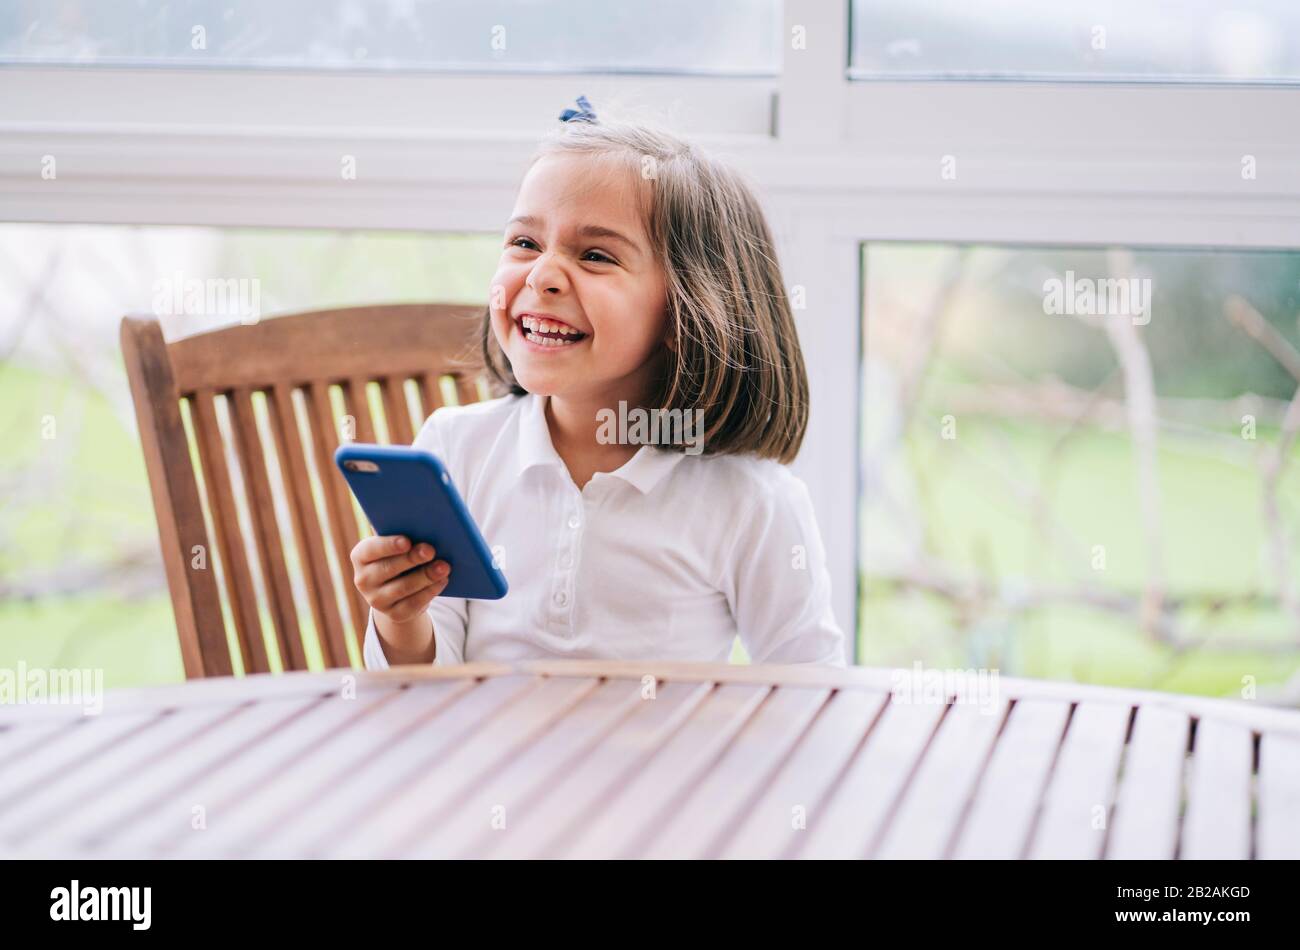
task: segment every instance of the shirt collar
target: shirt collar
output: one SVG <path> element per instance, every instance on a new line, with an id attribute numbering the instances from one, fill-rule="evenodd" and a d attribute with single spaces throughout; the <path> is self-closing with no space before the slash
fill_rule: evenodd
<path id="1" fill-rule="evenodd" d="M 565 478 L 570 478 L 565 465 L 553 446 L 545 416 L 546 403 L 549 397 L 530 393 L 522 397 L 524 401 L 518 419 L 520 430 L 518 434 L 519 460 L 518 473 L 521 477 L 525 471 L 534 466 L 558 466 Z M 634 456 L 616 471 L 608 473 L 598 473 L 592 478 L 612 477 L 621 479 L 634 487 L 643 494 L 648 494 L 685 457 L 683 452 L 662 450 L 652 445 L 642 445 Z"/>

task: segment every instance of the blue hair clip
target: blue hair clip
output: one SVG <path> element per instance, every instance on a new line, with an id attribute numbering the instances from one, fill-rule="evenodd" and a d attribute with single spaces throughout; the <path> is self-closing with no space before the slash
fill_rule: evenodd
<path id="1" fill-rule="evenodd" d="M 563 111 L 559 117 L 561 121 L 589 122 L 595 124 L 597 120 L 596 114 L 592 109 L 589 100 L 583 95 L 579 95 L 576 101 L 580 109 L 567 108 Z"/>

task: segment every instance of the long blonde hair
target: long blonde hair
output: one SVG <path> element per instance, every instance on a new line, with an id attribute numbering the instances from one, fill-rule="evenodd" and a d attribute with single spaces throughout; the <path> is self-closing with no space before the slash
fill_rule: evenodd
<path id="1" fill-rule="evenodd" d="M 673 346 L 664 353 L 664 371 L 651 409 L 694 409 L 702 413 L 704 454 L 752 453 L 788 464 L 796 456 L 808 423 L 808 383 L 796 329 L 767 222 L 751 187 L 734 169 L 674 134 L 644 123 L 608 122 L 602 118 L 599 122 L 567 122 L 543 141 L 528 165 L 549 154 L 575 153 L 612 158 L 643 182 L 645 226 L 666 278 L 667 314 Z M 482 355 L 490 375 L 512 393 L 524 395 L 491 330 L 490 311 L 485 311 L 481 337 Z"/>

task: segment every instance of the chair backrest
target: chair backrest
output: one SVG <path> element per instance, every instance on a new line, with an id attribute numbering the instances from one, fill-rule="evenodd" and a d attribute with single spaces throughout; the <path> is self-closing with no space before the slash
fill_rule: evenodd
<path id="1" fill-rule="evenodd" d="M 340 441 L 411 443 L 420 422 L 442 404 L 473 402 L 490 396 L 476 348 L 480 307 L 431 304 L 363 307 L 296 314 L 226 327 L 167 343 L 153 316 L 126 316 L 121 323 L 121 341 L 153 497 L 164 561 L 187 678 L 234 674 L 236 650 L 244 671 L 305 670 L 314 657 L 329 668 L 358 665 L 369 609 L 353 584 L 350 551 L 369 526 L 332 461 Z"/>

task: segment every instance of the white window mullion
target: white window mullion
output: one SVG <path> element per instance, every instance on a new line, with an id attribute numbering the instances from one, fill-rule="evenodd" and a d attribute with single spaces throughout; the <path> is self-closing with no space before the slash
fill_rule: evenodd
<path id="1" fill-rule="evenodd" d="M 845 140 L 846 128 L 848 21 L 848 0 L 786 0 L 783 6 L 783 61 L 777 108 L 776 137 L 785 145 L 797 148 L 835 145 Z"/>
<path id="2" fill-rule="evenodd" d="M 802 450 L 791 469 L 809 486 L 829 563 L 836 618 L 853 645 L 857 626 L 858 419 L 859 327 L 859 245 L 856 239 L 836 231 L 830 216 L 800 211 L 797 197 L 770 204 L 779 254 L 788 292 L 794 296 L 795 319 L 809 380 L 811 412 Z M 850 663 L 856 658 L 850 646 Z"/>

